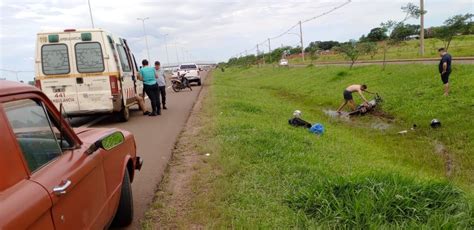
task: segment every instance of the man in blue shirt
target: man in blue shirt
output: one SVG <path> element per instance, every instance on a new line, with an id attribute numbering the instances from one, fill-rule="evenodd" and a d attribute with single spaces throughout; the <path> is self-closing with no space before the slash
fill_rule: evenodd
<path id="1" fill-rule="evenodd" d="M 159 105 L 159 97 L 157 81 L 156 82 L 155 75 L 156 73 L 154 68 L 149 66 L 148 65 L 148 60 L 144 59 L 142 62 L 143 67 L 140 69 L 138 79 L 143 81 L 145 94 L 146 93 L 147 94 L 150 100 L 152 109 L 152 114 L 151 112 L 150 116 L 154 116 L 161 115 L 161 109 Z"/>
<path id="2" fill-rule="evenodd" d="M 159 91 L 160 96 L 161 94 L 161 100 L 163 109 L 167 110 L 166 103 L 166 84 L 164 72 L 161 69 L 161 65 L 159 61 L 155 61 L 156 80 L 158 85 Z"/>
<path id="3" fill-rule="evenodd" d="M 451 73 L 451 63 L 452 59 L 451 55 L 446 52 L 445 48 L 441 48 L 438 50 L 441 58 L 439 65 L 439 72 L 441 75 L 441 79 L 444 85 L 444 96 L 448 96 L 449 92 L 449 77 Z"/>

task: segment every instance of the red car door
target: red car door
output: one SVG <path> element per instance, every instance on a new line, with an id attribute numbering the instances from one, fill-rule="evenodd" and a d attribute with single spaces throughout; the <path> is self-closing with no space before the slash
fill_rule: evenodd
<path id="1" fill-rule="evenodd" d="M 30 174 L 30 180 L 42 185 L 49 195 L 52 204 L 51 215 L 56 229 L 96 229 L 103 228 L 110 218 L 110 213 L 106 206 L 107 202 L 104 172 L 102 164 L 102 158 L 100 154 L 85 155 L 86 146 L 76 148 L 72 138 L 65 135 L 60 135 L 58 122 L 59 118 L 53 116 L 51 111 L 39 100 L 23 99 L 12 102 L 7 115 L 13 128 L 16 132 L 17 140 L 24 154 L 25 161 Z"/>
<path id="2" fill-rule="evenodd" d="M 28 175 L 23 160 L 21 150 L 17 144 L 14 132 L 11 129 L 9 123 L 5 118 L 5 114 L 2 110 L 3 102 L 0 106 L 0 130 L 2 130 L 0 137 L 1 148 L 0 153 L 1 158 L 0 163 L 0 229 L 53 229 L 54 227 L 50 213 L 51 205 L 51 200 L 46 190 L 36 183 L 28 179 Z"/>

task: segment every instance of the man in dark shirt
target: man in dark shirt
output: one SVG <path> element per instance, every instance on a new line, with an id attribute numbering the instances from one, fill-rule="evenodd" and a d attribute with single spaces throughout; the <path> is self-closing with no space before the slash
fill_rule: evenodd
<path id="1" fill-rule="evenodd" d="M 449 92 L 449 77 L 451 73 L 451 63 L 452 59 L 451 55 L 446 52 L 445 48 L 438 49 L 441 59 L 439 65 L 439 72 L 441 75 L 441 79 L 444 85 L 444 96 L 448 96 Z"/>

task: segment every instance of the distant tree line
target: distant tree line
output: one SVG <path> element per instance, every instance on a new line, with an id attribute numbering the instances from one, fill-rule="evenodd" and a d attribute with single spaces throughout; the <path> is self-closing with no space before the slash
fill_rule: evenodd
<path id="1" fill-rule="evenodd" d="M 389 47 L 411 39 L 418 39 L 420 32 L 420 26 L 403 22 L 410 17 L 418 18 L 421 13 L 417 7 L 411 4 L 401 8 L 407 13 L 407 17 L 403 20 L 399 22 L 395 21 L 388 21 L 380 24 L 380 26 L 373 28 L 366 34 L 362 35 L 358 40 L 351 40 L 347 42 L 329 41 L 311 41 L 304 50 L 305 55 L 309 56 L 312 62 L 320 57 L 321 52 L 331 50 L 341 54 L 351 61 L 351 68 L 359 56 L 368 54 L 372 58 L 379 52 L 379 48 L 383 47 L 384 60 Z M 425 29 L 424 34 L 424 38 L 437 38 L 444 42 L 444 47 L 448 49 L 454 36 L 459 35 L 467 35 L 474 34 L 474 29 L 473 14 L 464 14 L 456 15 L 447 19 L 443 25 Z M 256 55 L 253 54 L 239 57 L 234 57 L 228 60 L 226 66 L 249 66 L 264 63 L 273 63 L 277 62 L 282 58 L 283 54 L 292 55 L 301 53 L 301 47 L 284 46 L 273 50 L 271 53 L 260 53 Z"/>

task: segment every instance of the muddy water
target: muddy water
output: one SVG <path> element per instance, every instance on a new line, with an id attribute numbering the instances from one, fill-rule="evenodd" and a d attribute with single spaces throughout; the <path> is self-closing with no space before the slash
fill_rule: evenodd
<path id="1" fill-rule="evenodd" d="M 376 121 L 372 123 L 371 124 L 371 128 L 379 130 L 386 130 L 390 128 L 391 126 L 391 125 L 381 120 L 377 121 Z"/>
<path id="2" fill-rule="evenodd" d="M 338 118 L 346 121 L 350 121 L 350 115 L 349 117 L 348 113 L 343 112 L 339 113 L 337 111 L 333 110 L 323 110 L 323 112 L 327 115 L 332 118 Z"/>
<path id="3" fill-rule="evenodd" d="M 348 113 L 344 112 L 340 113 L 340 114 L 333 110 L 323 110 L 324 113 L 330 117 L 336 119 L 338 119 L 349 122 L 352 121 L 351 118 Z M 392 126 L 383 119 L 377 118 L 376 118 L 370 123 L 370 127 L 373 129 L 382 130 L 386 130 L 390 128 Z"/>

